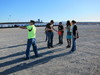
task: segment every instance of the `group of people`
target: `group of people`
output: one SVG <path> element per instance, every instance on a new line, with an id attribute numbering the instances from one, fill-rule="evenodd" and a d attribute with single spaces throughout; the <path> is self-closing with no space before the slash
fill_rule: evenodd
<path id="1" fill-rule="evenodd" d="M 53 25 L 54 23 L 53 19 L 52 21 L 51 19 L 50 23 L 47 24 L 45 28 L 45 32 L 46 36 L 47 46 L 48 48 L 52 48 L 53 46 L 53 39 L 54 33 L 52 32 L 56 31 L 58 33 L 59 37 L 58 36 L 59 40 L 58 44 L 61 45 L 63 44 L 63 39 L 64 31 L 64 27 L 61 21 L 60 23 L 59 21 L 58 30 L 54 29 Z M 68 46 L 67 44 L 66 48 L 70 48 L 71 46 L 71 40 L 73 41 L 72 45 L 73 43 L 72 47 L 72 50 L 70 51 L 76 50 L 75 46 L 76 48 L 76 45 L 75 40 L 79 37 L 78 34 L 77 26 L 76 25 L 76 21 L 72 20 L 70 23 L 69 19 L 66 23 L 66 28 L 65 26 L 66 32 L 66 37 Z"/>
<path id="2" fill-rule="evenodd" d="M 53 44 L 54 31 L 56 31 L 57 32 L 59 36 L 59 40 L 58 44 L 61 45 L 63 44 L 63 40 L 64 30 L 64 25 L 63 27 L 62 22 L 59 22 L 58 29 L 57 31 L 54 27 L 54 22 L 52 19 L 49 24 L 48 22 L 45 28 L 45 31 L 47 44 L 47 48 L 53 48 L 54 47 Z M 28 26 L 24 26 L 19 28 L 26 29 L 28 30 L 28 38 L 27 43 L 26 54 L 26 58 L 24 59 L 30 59 L 30 50 L 31 44 L 33 46 L 33 50 L 35 54 L 36 57 L 39 57 L 38 50 L 37 51 L 36 37 L 36 32 L 35 21 L 31 20 L 30 23 L 30 25 Z M 72 20 L 71 22 L 69 21 L 66 22 L 66 27 L 65 27 L 67 35 L 66 34 L 67 44 L 69 44 L 65 47 L 70 48 L 71 46 L 71 39 L 72 41 L 72 46 L 71 51 L 75 51 L 76 49 L 76 39 L 79 38 L 78 33 L 77 24 L 76 26 L 76 21 Z"/>

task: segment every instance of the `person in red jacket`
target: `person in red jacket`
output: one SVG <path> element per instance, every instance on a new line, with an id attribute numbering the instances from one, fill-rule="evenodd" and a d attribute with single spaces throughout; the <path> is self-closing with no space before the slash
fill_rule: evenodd
<path id="1" fill-rule="evenodd" d="M 60 23 L 59 21 L 58 29 L 59 41 L 58 45 L 59 44 L 62 45 L 63 43 L 63 38 L 64 28 L 61 21 Z"/>

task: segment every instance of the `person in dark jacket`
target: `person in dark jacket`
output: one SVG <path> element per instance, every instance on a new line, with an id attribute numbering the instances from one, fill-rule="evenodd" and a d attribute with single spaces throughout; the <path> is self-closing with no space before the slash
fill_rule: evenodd
<path id="1" fill-rule="evenodd" d="M 61 21 L 60 23 L 59 21 L 58 30 L 59 42 L 58 44 L 62 45 L 63 43 L 63 38 L 64 28 Z"/>
<path id="2" fill-rule="evenodd" d="M 46 26 L 47 36 L 48 43 L 47 41 L 47 47 L 49 48 L 53 48 L 53 46 L 54 48 L 53 43 L 54 31 L 58 31 L 56 30 L 55 30 L 53 25 L 54 23 L 53 19 L 52 21 L 51 19 L 50 24 L 49 22 Z"/>
<path id="3" fill-rule="evenodd" d="M 76 39 L 79 38 L 78 33 L 77 24 L 76 26 L 76 21 L 72 20 L 72 46 L 71 51 L 75 51 L 76 49 Z"/>

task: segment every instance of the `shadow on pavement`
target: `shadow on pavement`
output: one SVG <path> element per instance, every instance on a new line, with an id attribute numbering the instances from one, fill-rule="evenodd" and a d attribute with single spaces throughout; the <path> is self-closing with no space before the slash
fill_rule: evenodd
<path id="1" fill-rule="evenodd" d="M 4 75 L 13 73 L 19 71 L 32 67 L 43 64 L 47 63 L 49 61 L 54 58 L 61 57 L 63 56 L 72 54 L 74 51 L 73 52 L 71 51 L 68 52 L 59 54 L 50 56 L 47 56 L 43 58 L 41 58 L 29 63 L 22 63 L 8 69 L 7 69 L 0 73 L 0 75 Z M 10 65 L 21 62 L 26 61 L 24 59 L 20 58 L 13 60 L 2 63 L 0 63 L 0 67 L 2 67 Z M 60 49 L 56 49 L 42 53 L 39 55 L 44 55 L 48 54 L 59 51 L 64 50 L 66 49 L 64 49 L 58 48 Z M 23 52 L 22 51 L 22 53 L 23 53 Z"/>

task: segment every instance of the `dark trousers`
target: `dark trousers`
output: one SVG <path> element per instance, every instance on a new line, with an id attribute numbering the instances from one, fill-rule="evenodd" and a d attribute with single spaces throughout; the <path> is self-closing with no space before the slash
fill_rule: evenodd
<path id="1" fill-rule="evenodd" d="M 30 57 L 30 50 L 31 44 L 33 46 L 33 50 L 35 54 L 35 56 L 38 56 L 37 46 L 36 43 L 36 39 L 34 38 L 32 39 L 28 39 L 27 44 L 26 54 L 26 58 L 29 59 Z"/>
<path id="2" fill-rule="evenodd" d="M 47 31 L 45 31 L 46 38 L 45 41 L 47 41 Z"/>
<path id="3" fill-rule="evenodd" d="M 52 32 L 47 32 L 47 36 L 48 42 L 47 43 L 47 47 L 53 47 L 53 41 L 54 33 Z"/>
<path id="4" fill-rule="evenodd" d="M 75 51 L 76 49 L 76 39 L 74 38 L 72 38 L 72 46 L 71 51 Z"/>
<path id="5" fill-rule="evenodd" d="M 63 34 L 61 35 L 59 35 L 59 44 L 63 44 Z"/>

